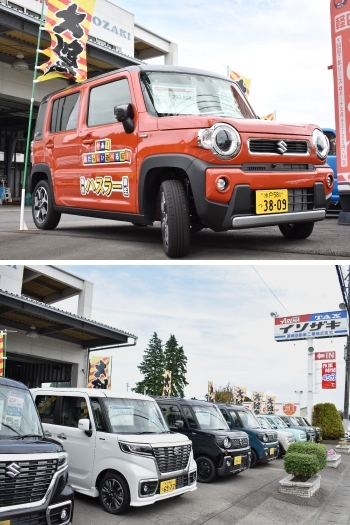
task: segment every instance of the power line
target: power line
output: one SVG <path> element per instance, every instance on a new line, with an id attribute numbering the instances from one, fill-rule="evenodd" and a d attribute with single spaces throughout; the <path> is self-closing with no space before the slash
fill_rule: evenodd
<path id="1" fill-rule="evenodd" d="M 252 265 L 253 270 L 255 271 L 260 278 L 271 293 L 284 309 L 289 315 L 292 315 L 285 307 L 278 298 L 275 294 L 270 288 L 261 276 L 254 266 Z"/>

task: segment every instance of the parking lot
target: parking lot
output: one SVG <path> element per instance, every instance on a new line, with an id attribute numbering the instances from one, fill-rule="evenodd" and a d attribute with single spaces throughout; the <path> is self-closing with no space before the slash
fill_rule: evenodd
<path id="1" fill-rule="evenodd" d="M 144 507 L 131 507 L 127 513 L 119 516 L 110 515 L 103 511 L 97 500 L 76 493 L 75 506 L 74 525 L 94 525 L 99 522 L 108 525 L 148 525 L 161 524 L 196 525 L 227 525 L 231 524 L 248 525 L 271 525 L 275 524 L 300 525 L 313 524 L 324 525 L 329 522 L 348 524 L 350 507 L 350 457 L 343 455 L 341 464 L 337 469 L 326 467 L 321 473 L 321 488 L 311 499 L 279 494 L 279 480 L 286 476 L 283 466 L 283 459 L 279 459 L 243 472 L 238 475 L 225 478 L 218 478 L 211 484 L 198 484 L 195 492 Z M 327 444 L 328 449 L 336 444 Z"/>

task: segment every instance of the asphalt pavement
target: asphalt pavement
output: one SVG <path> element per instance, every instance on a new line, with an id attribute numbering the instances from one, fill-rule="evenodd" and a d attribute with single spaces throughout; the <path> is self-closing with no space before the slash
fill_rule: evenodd
<path id="1" fill-rule="evenodd" d="M 97 499 L 77 494 L 76 498 L 73 525 L 94 525 L 99 522 L 108 525 L 240 525 L 323 525 L 335 524 L 350 525 L 350 455 L 342 454 L 341 464 L 336 468 L 327 467 L 321 471 L 321 488 L 312 498 L 303 498 L 279 493 L 279 481 L 286 476 L 283 466 L 283 459 L 279 459 L 243 472 L 238 475 L 225 478 L 220 478 L 209 484 L 198 484 L 197 491 L 173 498 L 145 507 L 131 507 L 127 513 L 120 516 L 112 516 L 103 511 Z M 326 442 L 326 448 L 334 448 L 337 443 Z"/>

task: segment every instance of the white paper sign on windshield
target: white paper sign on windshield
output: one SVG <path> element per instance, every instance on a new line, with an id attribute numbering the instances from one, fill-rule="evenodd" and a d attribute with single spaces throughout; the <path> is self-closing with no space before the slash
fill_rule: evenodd
<path id="1" fill-rule="evenodd" d="M 116 405 L 109 405 L 109 417 L 113 425 L 124 426 L 128 426 L 133 425 L 133 421 L 134 411 L 133 407 L 123 407 Z"/>
<path id="2" fill-rule="evenodd" d="M 156 111 L 159 113 L 182 114 L 190 113 L 193 114 L 194 110 L 197 106 L 196 101 L 196 87 L 179 85 L 162 85 L 154 84 L 153 89 L 154 103 Z"/>

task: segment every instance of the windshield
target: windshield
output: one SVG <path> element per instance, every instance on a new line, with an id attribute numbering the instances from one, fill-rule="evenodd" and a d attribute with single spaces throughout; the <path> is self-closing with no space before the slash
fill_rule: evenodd
<path id="1" fill-rule="evenodd" d="M 23 437 L 43 437 L 42 428 L 34 403 L 33 399 L 29 391 L 2 385 L 0 388 L 0 439 L 19 439 Z"/>
<path id="2" fill-rule="evenodd" d="M 263 417 L 259 417 L 258 420 L 260 424 L 263 429 L 271 429 L 272 427 L 270 423 L 264 418 Z"/>
<path id="3" fill-rule="evenodd" d="M 259 429 L 260 425 L 257 419 L 253 413 L 247 410 L 238 410 L 237 413 L 242 423 L 242 427 L 244 428 Z M 230 411 L 233 418 L 235 417 L 236 413 L 235 411 Z"/>
<path id="4" fill-rule="evenodd" d="M 229 430 L 228 426 L 223 416 L 218 408 L 214 405 L 209 404 L 206 406 L 198 406 L 194 405 L 192 408 L 196 416 L 199 426 L 203 430 Z"/>
<path id="5" fill-rule="evenodd" d="M 140 76 L 142 88 L 148 112 L 157 117 L 185 115 L 197 116 L 202 115 L 218 116 L 239 119 L 247 118 L 251 119 L 256 118 L 239 87 L 229 79 L 216 78 L 204 75 L 173 72 L 142 72 Z"/>
<path id="6" fill-rule="evenodd" d="M 274 417 L 273 420 L 275 421 L 279 428 L 288 428 L 288 426 L 282 419 L 278 417 Z"/>
<path id="7" fill-rule="evenodd" d="M 114 433 L 137 434 L 159 433 L 170 432 L 164 420 L 161 412 L 156 402 L 149 400 L 134 399 L 104 398 L 103 400 L 112 429 Z"/>
<path id="8" fill-rule="evenodd" d="M 296 418 L 294 417 L 290 417 L 290 423 L 295 426 L 300 426 L 300 425 Z"/>

